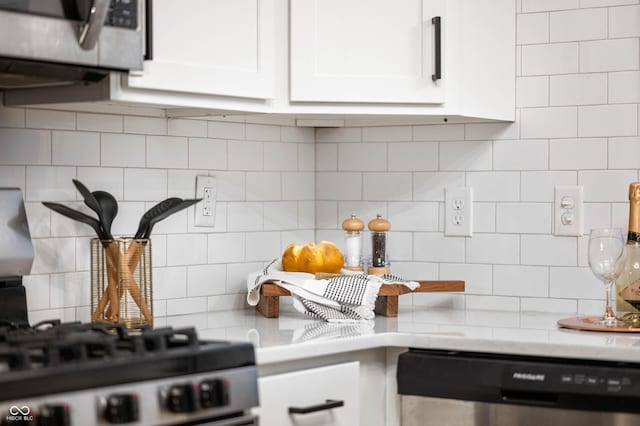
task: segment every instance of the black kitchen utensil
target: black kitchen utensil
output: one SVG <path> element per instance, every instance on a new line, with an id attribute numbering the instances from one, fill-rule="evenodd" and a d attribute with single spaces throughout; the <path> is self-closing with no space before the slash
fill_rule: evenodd
<path id="1" fill-rule="evenodd" d="M 156 216 L 179 204 L 182 200 L 176 197 L 172 197 L 164 200 L 151 207 L 151 208 L 144 213 L 139 222 L 138 228 L 134 236 L 135 239 L 143 238 L 145 234 L 151 218 Z"/>
<path id="2" fill-rule="evenodd" d="M 101 226 L 98 220 L 79 211 L 72 209 L 65 205 L 57 203 L 51 202 L 42 202 L 42 204 L 54 211 L 62 215 L 90 226 L 94 229 L 97 235 L 102 241 L 107 239 Z"/>
<path id="3" fill-rule="evenodd" d="M 153 227 L 156 223 L 179 211 L 189 207 L 202 200 L 200 199 L 188 199 L 186 200 L 180 200 L 179 203 L 156 215 L 155 215 L 150 219 L 144 234 L 143 238 L 149 238 Z"/>
<path id="4" fill-rule="evenodd" d="M 111 228 L 112 223 L 114 219 L 118 212 L 118 204 L 115 198 L 110 193 L 103 191 L 95 191 L 92 193 L 99 204 L 100 205 L 103 217 L 102 228 L 103 226 L 104 233 L 107 239 L 112 239 Z"/>
<path id="5" fill-rule="evenodd" d="M 94 195 L 83 183 L 76 179 L 72 179 L 73 183 L 82 196 L 86 205 L 97 214 L 100 226 L 103 228 L 103 235 L 108 239 L 112 239 L 110 233 L 104 232 L 104 217 L 101 205 L 100 204 Z"/>

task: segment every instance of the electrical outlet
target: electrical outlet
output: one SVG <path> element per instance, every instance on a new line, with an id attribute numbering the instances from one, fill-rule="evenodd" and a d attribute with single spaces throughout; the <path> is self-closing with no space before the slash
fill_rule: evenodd
<path id="1" fill-rule="evenodd" d="M 458 187 L 456 188 L 446 188 L 445 193 L 445 235 L 450 236 L 472 236 L 473 210 L 473 192 L 471 187 Z"/>
<path id="2" fill-rule="evenodd" d="M 581 236 L 583 233 L 583 223 L 584 219 L 583 204 L 583 186 L 555 186 L 554 209 L 554 235 L 563 236 Z"/>
<path id="3" fill-rule="evenodd" d="M 195 226 L 200 227 L 215 227 L 215 215 L 217 188 L 216 178 L 213 176 L 196 176 L 196 198 L 203 198 L 200 202 L 195 205 Z"/>

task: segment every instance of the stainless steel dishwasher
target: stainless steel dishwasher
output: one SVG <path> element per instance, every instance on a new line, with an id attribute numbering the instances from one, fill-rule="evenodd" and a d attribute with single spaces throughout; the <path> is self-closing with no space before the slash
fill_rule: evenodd
<path id="1" fill-rule="evenodd" d="M 640 363 L 629 363 L 467 352 L 411 349 L 399 356 L 397 372 L 398 391 L 401 398 L 401 413 L 403 426 L 573 426 L 623 426 L 640 425 Z"/>

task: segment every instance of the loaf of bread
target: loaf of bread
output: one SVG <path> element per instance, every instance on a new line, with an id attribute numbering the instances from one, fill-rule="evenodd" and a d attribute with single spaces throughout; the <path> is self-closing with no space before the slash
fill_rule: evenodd
<path id="1" fill-rule="evenodd" d="M 291 272 L 306 272 L 314 274 L 318 272 L 333 273 L 339 273 L 344 264 L 344 257 L 339 248 L 333 242 L 327 241 L 322 241 L 316 245 L 313 241 L 308 244 L 290 244 L 285 250 L 282 256 L 283 270 Z"/>

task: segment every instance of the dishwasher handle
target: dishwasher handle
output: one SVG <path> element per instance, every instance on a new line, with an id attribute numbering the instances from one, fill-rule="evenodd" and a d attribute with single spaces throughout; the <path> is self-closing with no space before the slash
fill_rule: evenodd
<path id="1" fill-rule="evenodd" d="M 503 402 L 512 404 L 541 406 L 548 407 L 552 407 L 558 405 L 559 397 L 558 393 L 548 392 L 522 391 L 523 390 L 511 390 L 501 389 L 501 397 Z"/>
<path id="2" fill-rule="evenodd" d="M 344 401 L 340 400 L 332 400 L 328 399 L 323 403 L 319 404 L 310 406 L 302 407 L 289 407 L 288 411 L 290 415 L 291 414 L 306 414 L 321 411 L 327 410 L 344 406 Z"/>

